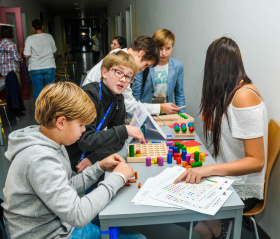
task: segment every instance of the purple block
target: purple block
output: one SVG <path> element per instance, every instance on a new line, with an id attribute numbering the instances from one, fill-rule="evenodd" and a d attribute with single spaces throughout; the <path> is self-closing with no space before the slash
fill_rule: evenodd
<path id="1" fill-rule="evenodd" d="M 169 149 L 168 152 L 168 153 L 172 153 L 173 155 L 173 149 Z"/>
<path id="2" fill-rule="evenodd" d="M 158 164 L 159 166 L 163 166 L 164 162 L 164 161 L 163 157 L 158 157 Z"/>
<path id="3" fill-rule="evenodd" d="M 186 162 L 190 162 L 191 156 L 190 154 L 186 154 Z"/>
<path id="4" fill-rule="evenodd" d="M 146 157 L 146 166 L 151 166 L 151 157 Z"/>
<path id="5" fill-rule="evenodd" d="M 173 144 L 173 141 L 166 141 L 166 145 L 169 146 Z"/>

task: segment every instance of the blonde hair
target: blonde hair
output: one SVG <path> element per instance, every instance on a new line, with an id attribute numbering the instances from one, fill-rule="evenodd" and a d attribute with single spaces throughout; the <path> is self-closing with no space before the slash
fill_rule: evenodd
<path id="1" fill-rule="evenodd" d="M 94 121 L 96 114 L 96 110 L 94 104 L 87 94 L 78 86 L 76 84 L 69 82 L 58 82 L 46 86 L 41 92 L 36 101 L 35 108 L 35 118 L 38 123 L 39 124 L 44 126 L 50 128 L 54 127 L 53 120 L 61 116 L 65 116 L 67 121 L 78 120 L 83 124 L 87 125 Z"/>
<path id="2" fill-rule="evenodd" d="M 133 57 L 129 54 L 125 52 L 120 50 L 120 51 L 108 54 L 103 60 L 101 68 L 105 67 L 108 71 L 111 67 L 116 66 L 124 66 L 129 68 L 133 71 L 133 75 L 134 77 L 139 70 L 139 69 L 137 64 Z"/>
<path id="3" fill-rule="evenodd" d="M 155 42 L 157 43 L 158 47 L 162 47 L 167 45 L 171 43 L 172 45 L 173 46 L 174 46 L 175 40 L 175 36 L 170 30 L 164 29 L 159 29 L 154 33 L 152 37 Z"/>

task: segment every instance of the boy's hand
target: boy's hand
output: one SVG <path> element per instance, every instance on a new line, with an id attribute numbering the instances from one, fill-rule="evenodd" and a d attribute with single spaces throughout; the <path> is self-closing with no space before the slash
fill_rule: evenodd
<path id="1" fill-rule="evenodd" d="M 127 163 L 123 162 L 122 162 L 120 163 L 119 163 L 113 171 L 113 172 L 117 172 L 123 174 L 126 178 L 127 179 L 131 178 L 133 175 L 133 171 L 132 167 L 130 167 Z"/>
<path id="2" fill-rule="evenodd" d="M 119 155 L 115 153 L 116 154 L 113 154 L 109 156 L 98 162 L 99 166 L 103 171 L 111 169 L 118 165 L 119 163 L 124 162 L 126 161 Z"/>
<path id="3" fill-rule="evenodd" d="M 128 135 L 134 138 L 136 141 L 141 142 L 145 144 L 146 143 L 142 130 L 141 132 L 141 128 L 134 126 L 129 125 L 125 125 L 125 126 L 127 130 Z"/>
<path id="4" fill-rule="evenodd" d="M 162 103 L 161 105 L 160 103 L 161 109 L 161 111 L 167 114 L 177 114 L 177 113 L 180 109 L 180 108 L 172 103 Z"/>
<path id="5" fill-rule="evenodd" d="M 76 172 L 80 173 L 86 168 L 92 165 L 91 161 L 87 158 L 84 158 L 76 167 L 78 171 Z"/>

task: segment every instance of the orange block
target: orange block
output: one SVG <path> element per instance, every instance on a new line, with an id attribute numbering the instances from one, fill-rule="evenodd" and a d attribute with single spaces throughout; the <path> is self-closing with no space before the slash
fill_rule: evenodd
<path id="1" fill-rule="evenodd" d="M 129 178 L 128 183 L 136 183 L 136 179 L 130 179 Z"/>
<path id="2" fill-rule="evenodd" d="M 131 184 L 127 183 L 124 185 L 129 187 L 130 185 Z"/>
<path id="3" fill-rule="evenodd" d="M 182 164 L 183 167 L 186 167 L 187 166 L 187 162 L 185 161 L 183 161 Z"/>
<path id="4" fill-rule="evenodd" d="M 138 186 L 138 188 L 141 188 L 141 183 L 139 183 Z"/>
<path id="5" fill-rule="evenodd" d="M 134 172 L 135 179 L 137 180 L 138 179 L 138 175 L 137 172 Z"/>
<path id="6" fill-rule="evenodd" d="M 187 169 L 192 168 L 192 166 L 191 165 L 187 165 L 186 168 Z"/>
<path id="7" fill-rule="evenodd" d="M 195 162 L 197 161 L 193 160 L 188 163 L 192 164 L 190 163 L 197 163 Z"/>

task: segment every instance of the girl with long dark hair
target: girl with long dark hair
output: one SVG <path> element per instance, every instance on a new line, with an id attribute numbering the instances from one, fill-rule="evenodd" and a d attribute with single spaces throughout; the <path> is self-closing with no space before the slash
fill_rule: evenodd
<path id="1" fill-rule="evenodd" d="M 178 178 L 175 182 L 182 180 L 192 183 L 199 183 L 201 178 L 213 175 L 228 176 L 235 180 L 233 186 L 236 191 L 243 201 L 245 205 L 244 211 L 248 211 L 255 206 L 258 201 L 263 199 L 264 180 L 266 168 L 267 150 L 267 142 L 268 120 L 266 106 L 260 93 L 249 78 L 245 72 L 240 51 L 236 42 L 229 38 L 223 37 L 214 41 L 209 47 L 207 51 L 204 70 L 204 75 L 201 104 L 200 106 L 201 118 L 204 123 L 204 134 L 206 141 L 213 145 L 213 155 L 217 162 L 217 164 L 208 165 L 197 168 L 193 168 L 189 169 Z M 213 238 L 225 238 L 229 220 L 214 220 L 210 221 L 199 222 L 194 229 L 200 233 L 202 239 Z"/>

